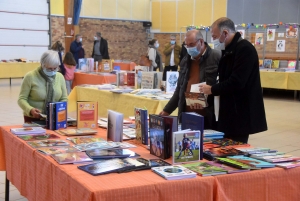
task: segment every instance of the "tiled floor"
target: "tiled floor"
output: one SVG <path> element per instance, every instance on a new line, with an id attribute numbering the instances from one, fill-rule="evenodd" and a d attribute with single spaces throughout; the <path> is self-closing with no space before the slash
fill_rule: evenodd
<path id="1" fill-rule="evenodd" d="M 276 90 L 264 90 L 264 99 L 268 125 L 268 131 L 253 135 L 250 136 L 249 143 L 254 146 L 258 146 L 267 147 L 291 154 L 296 156 L 300 156 L 300 102 L 293 99 L 293 92 L 280 91 Z M 17 104 L 18 94 L 20 89 L 21 79 L 16 79 L 12 80 L 12 86 L 9 86 L 9 80 L 0 80 L 0 103 L 1 107 L 0 112 L 0 125 L 18 125 L 23 123 L 22 111 Z M 11 184 L 10 193 L 10 200 L 26 201 L 27 199 L 21 196 L 18 190 Z M 5 172 L 0 172 L 0 201 L 4 200 L 4 192 Z"/>

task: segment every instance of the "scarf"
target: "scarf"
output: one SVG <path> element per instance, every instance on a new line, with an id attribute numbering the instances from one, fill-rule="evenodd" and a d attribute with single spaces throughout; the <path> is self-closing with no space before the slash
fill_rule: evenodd
<path id="1" fill-rule="evenodd" d="M 149 48 L 154 48 L 158 57 L 159 57 L 159 63 L 156 64 L 159 66 L 159 71 L 162 72 L 163 70 L 162 62 L 161 55 L 157 49 L 154 45 L 149 45 Z"/>
<path id="2" fill-rule="evenodd" d="M 51 102 L 53 102 L 54 92 L 53 86 L 53 82 L 55 79 L 55 75 L 51 77 L 49 77 L 43 72 L 43 68 L 41 66 L 38 71 L 43 78 L 45 79 L 46 83 L 46 91 L 47 95 L 46 95 L 43 109 L 42 113 L 45 114 L 46 114 L 47 110 L 47 104 Z"/>

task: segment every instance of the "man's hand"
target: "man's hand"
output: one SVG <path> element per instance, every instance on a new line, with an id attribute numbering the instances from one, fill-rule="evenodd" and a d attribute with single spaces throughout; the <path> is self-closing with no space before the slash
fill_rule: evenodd
<path id="1" fill-rule="evenodd" d="M 197 103 L 193 104 L 191 104 L 190 107 L 192 109 L 203 109 L 203 106 L 201 104 Z"/>
<path id="2" fill-rule="evenodd" d="M 164 111 L 162 111 L 158 114 L 161 116 L 169 116 L 170 114 Z"/>
<path id="3" fill-rule="evenodd" d="M 171 45 L 171 48 L 174 49 L 175 45 Z"/>
<path id="4" fill-rule="evenodd" d="M 33 108 L 32 110 L 31 108 L 30 114 L 35 118 L 40 118 L 41 116 L 40 115 L 41 111 L 39 109 Z"/>
<path id="5" fill-rule="evenodd" d="M 207 85 L 203 84 L 205 85 L 200 85 L 199 87 L 200 93 L 203 93 L 208 95 L 212 94 L 211 90 L 211 86 L 209 85 Z"/>

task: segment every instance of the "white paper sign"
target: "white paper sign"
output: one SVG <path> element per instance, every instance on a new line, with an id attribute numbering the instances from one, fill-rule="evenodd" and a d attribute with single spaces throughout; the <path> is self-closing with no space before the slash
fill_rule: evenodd
<path id="1" fill-rule="evenodd" d="M 67 22 L 67 24 L 72 24 L 72 18 L 68 17 Z"/>
<path id="2" fill-rule="evenodd" d="M 276 52 L 285 52 L 285 40 L 277 40 L 276 48 Z"/>

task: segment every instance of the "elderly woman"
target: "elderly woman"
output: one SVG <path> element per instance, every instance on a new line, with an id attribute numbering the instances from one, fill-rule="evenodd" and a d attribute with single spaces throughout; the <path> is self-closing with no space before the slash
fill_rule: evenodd
<path id="1" fill-rule="evenodd" d="M 24 122 L 30 122 L 38 120 L 41 118 L 41 114 L 46 114 L 46 107 L 48 102 L 54 102 L 67 101 L 67 94 L 65 80 L 62 74 L 57 73 L 60 63 L 59 56 L 56 51 L 48 50 L 42 55 L 41 60 L 41 66 L 34 70 L 26 74 L 23 80 L 18 100 L 18 105 L 22 108 L 24 115 Z"/>

